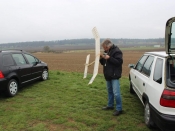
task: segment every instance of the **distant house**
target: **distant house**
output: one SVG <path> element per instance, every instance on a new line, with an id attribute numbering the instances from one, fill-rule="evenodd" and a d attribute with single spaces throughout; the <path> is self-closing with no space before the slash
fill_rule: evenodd
<path id="1" fill-rule="evenodd" d="M 159 45 L 154 45 L 155 48 L 159 48 L 161 46 Z"/>

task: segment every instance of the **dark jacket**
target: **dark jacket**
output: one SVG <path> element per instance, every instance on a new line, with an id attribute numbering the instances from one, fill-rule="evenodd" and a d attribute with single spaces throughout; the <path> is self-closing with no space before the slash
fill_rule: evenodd
<path id="1" fill-rule="evenodd" d="M 100 62 L 102 66 L 103 64 L 103 70 L 104 76 L 107 81 L 114 79 L 119 79 L 121 77 L 122 71 L 123 58 L 122 57 L 123 55 L 121 51 L 117 46 L 113 45 L 112 46 L 109 50 L 108 55 L 111 57 L 108 59 L 100 58 Z M 106 51 L 105 53 L 107 53 Z"/>

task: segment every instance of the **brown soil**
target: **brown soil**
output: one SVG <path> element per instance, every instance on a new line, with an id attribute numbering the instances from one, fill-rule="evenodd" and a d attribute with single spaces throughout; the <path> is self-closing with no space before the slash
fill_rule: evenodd
<path id="1" fill-rule="evenodd" d="M 60 70 L 72 72 L 79 72 L 83 73 L 84 71 L 84 66 L 86 59 L 86 57 L 89 53 L 90 55 L 90 63 L 94 61 L 95 57 L 94 53 L 89 51 L 80 51 L 82 52 L 77 52 L 59 53 L 34 53 L 35 56 L 41 60 L 47 63 L 49 67 L 49 70 Z M 135 64 L 138 60 L 143 54 L 146 51 L 123 51 L 123 61 L 124 59 L 123 67 L 122 76 L 128 76 L 129 72 L 128 64 Z M 93 66 L 94 66 L 93 64 L 89 67 L 88 72 L 89 73 L 93 74 Z M 99 66 L 99 73 L 103 74 L 102 70 L 102 66 L 100 64 Z"/>

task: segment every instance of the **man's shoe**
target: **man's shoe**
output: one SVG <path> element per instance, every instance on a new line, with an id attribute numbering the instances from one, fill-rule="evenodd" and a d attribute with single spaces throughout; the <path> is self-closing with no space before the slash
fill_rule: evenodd
<path id="1" fill-rule="evenodd" d="M 116 110 L 113 114 L 113 116 L 117 116 L 123 113 L 121 112 L 123 111 L 118 111 Z"/>
<path id="2" fill-rule="evenodd" d="M 102 110 L 113 110 L 114 108 L 115 107 L 111 107 L 105 106 L 107 107 L 103 107 Z"/>

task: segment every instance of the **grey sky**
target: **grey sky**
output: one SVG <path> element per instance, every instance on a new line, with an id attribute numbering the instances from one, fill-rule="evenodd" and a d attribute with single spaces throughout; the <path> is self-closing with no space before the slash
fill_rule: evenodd
<path id="1" fill-rule="evenodd" d="M 175 0 L 0 0 L 0 43 L 16 42 L 35 41 L 45 41 L 58 40 L 69 39 L 90 38 L 94 38 L 91 31 L 94 26 L 96 26 L 101 38 L 145 38 L 143 39 L 152 38 L 163 38 L 165 30 L 165 24 L 167 20 L 171 17 L 175 16 Z"/>

